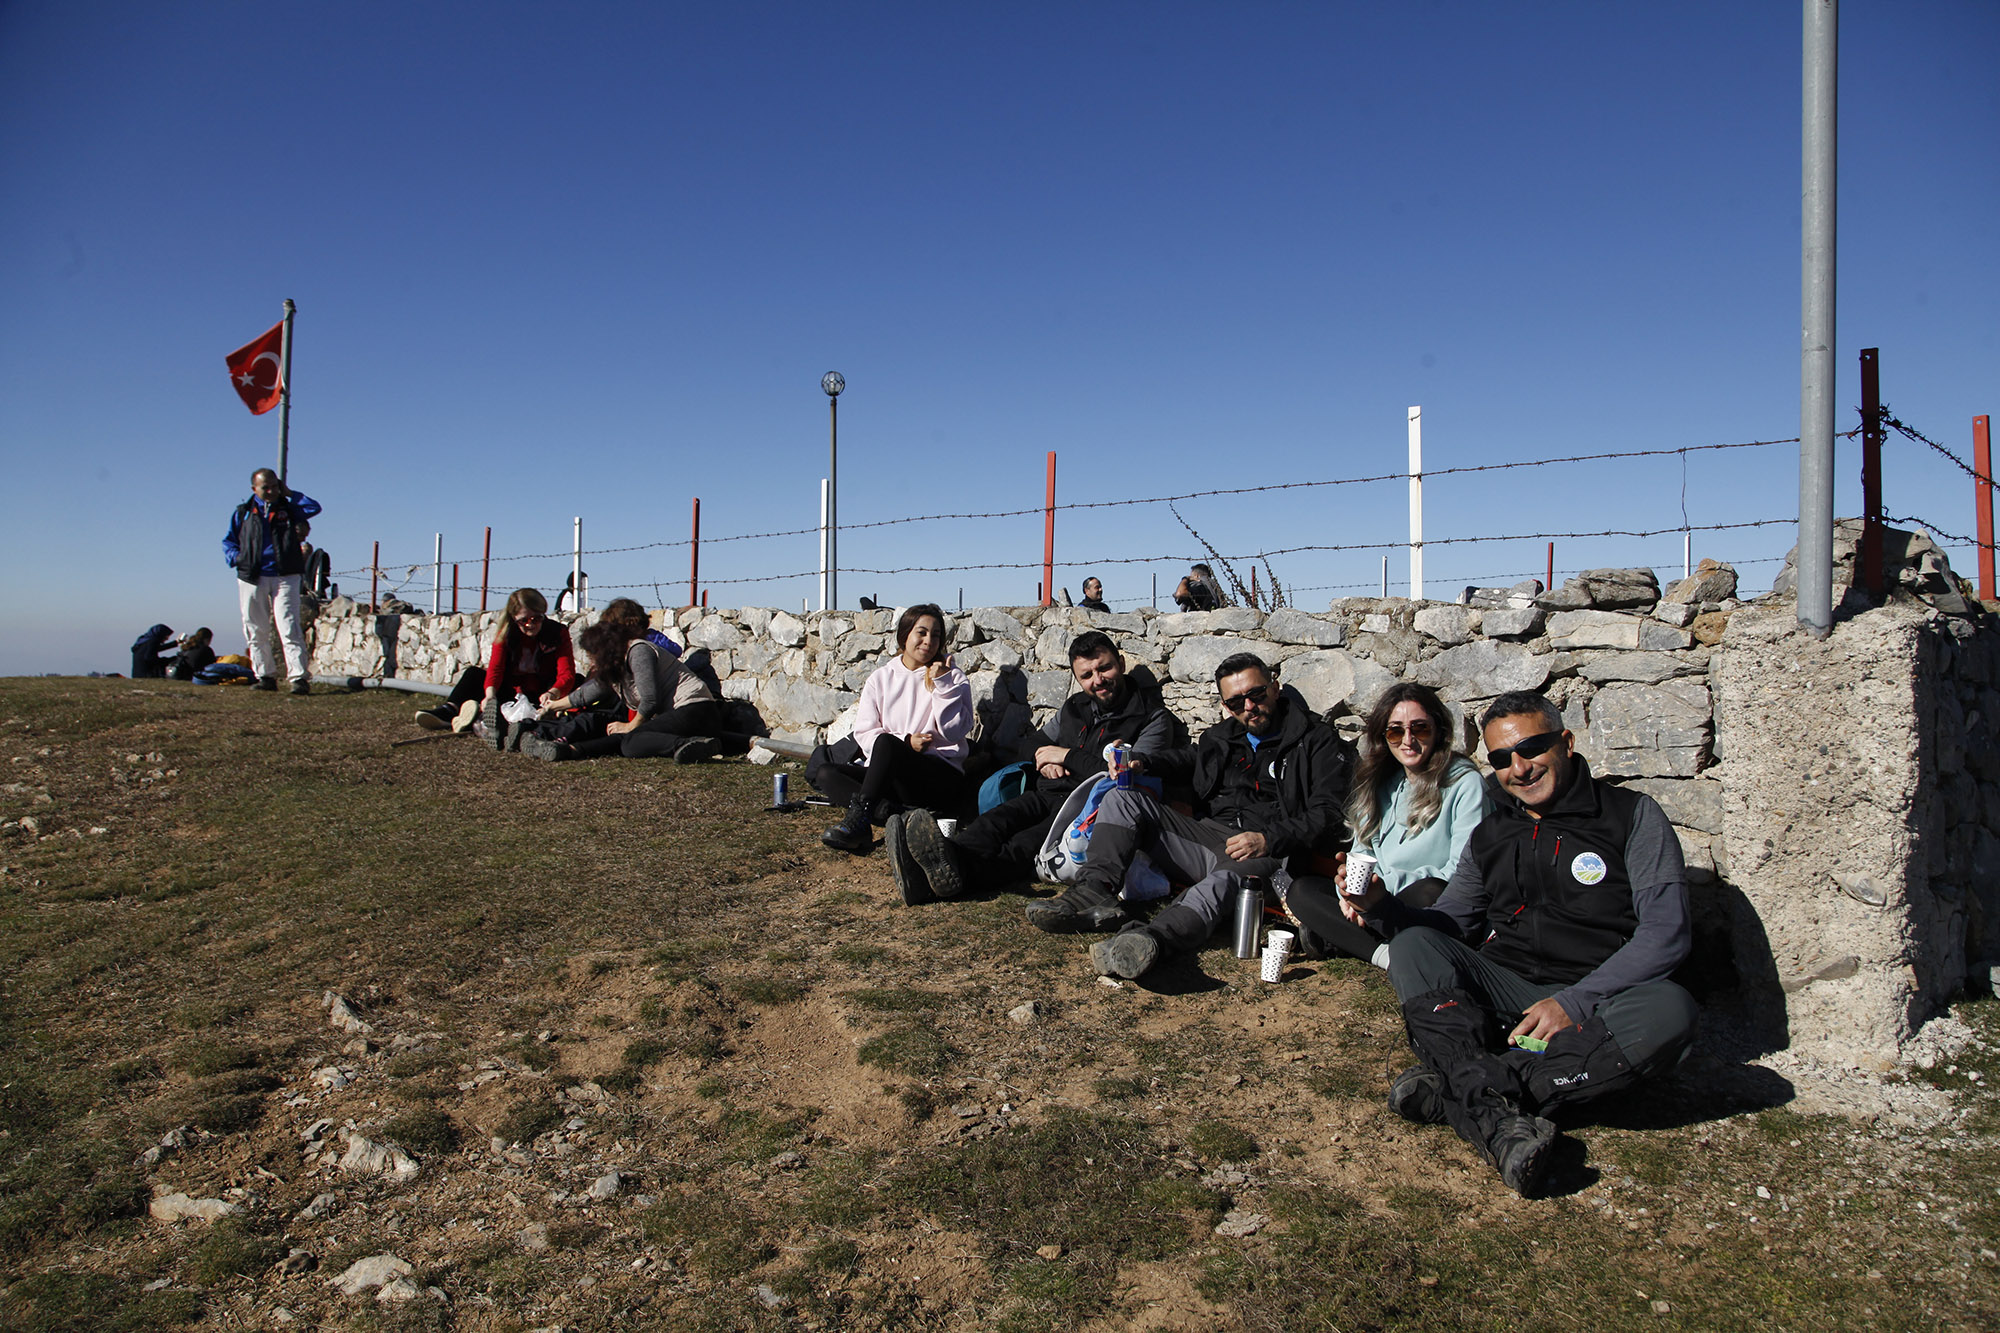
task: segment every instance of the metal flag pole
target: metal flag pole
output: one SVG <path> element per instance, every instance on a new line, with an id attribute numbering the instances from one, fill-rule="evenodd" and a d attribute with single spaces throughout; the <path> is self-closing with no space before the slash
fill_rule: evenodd
<path id="1" fill-rule="evenodd" d="M 296 308 L 293 299 L 287 298 L 283 303 L 280 366 L 280 439 L 277 471 L 281 485 L 286 485 L 288 477 L 288 440 L 292 343 L 293 327 Z"/>

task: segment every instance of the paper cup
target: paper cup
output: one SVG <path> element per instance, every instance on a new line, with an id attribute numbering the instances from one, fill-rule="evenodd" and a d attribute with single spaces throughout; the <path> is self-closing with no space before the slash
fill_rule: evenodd
<path id="1" fill-rule="evenodd" d="M 1357 898 L 1365 895 L 1378 862 L 1376 858 L 1366 853 L 1350 852 L 1345 863 L 1346 875 L 1344 891 L 1348 896 Z"/>
<path id="2" fill-rule="evenodd" d="M 958 828 L 958 821 L 954 819 L 938 819 L 937 822 L 939 830 L 942 836 L 948 839 L 954 837 Z"/>
<path id="3" fill-rule="evenodd" d="M 1261 979 L 1268 983 L 1279 983 L 1293 947 L 1295 936 L 1291 931 L 1275 929 L 1267 931 L 1261 961 Z"/>

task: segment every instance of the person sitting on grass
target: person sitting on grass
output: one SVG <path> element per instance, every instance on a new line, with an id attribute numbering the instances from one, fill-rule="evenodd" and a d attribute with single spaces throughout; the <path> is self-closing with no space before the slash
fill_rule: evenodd
<path id="1" fill-rule="evenodd" d="M 174 680 L 193 681 L 198 672 L 214 663 L 218 658 L 212 647 L 212 629 L 204 626 L 178 640 L 179 652 L 169 668 L 169 674 Z"/>
<path id="2" fill-rule="evenodd" d="M 1090 959 L 1101 975 L 1138 978 L 1169 952 L 1201 949 L 1241 888 L 1260 880 L 1284 891 L 1294 862 L 1335 850 L 1345 831 L 1339 808 L 1353 770 L 1352 748 L 1292 690 L 1281 689 L 1273 669 L 1252 653 L 1225 657 L 1214 674 L 1226 719 L 1208 729 L 1193 748 L 1133 754 L 1134 772 L 1190 781 L 1198 817 L 1184 816 L 1140 787 L 1114 789 L 1102 800 L 1078 881 L 1058 897 L 1030 902 L 1025 911 L 1030 924 L 1049 932 L 1111 928 L 1125 918 L 1118 894 L 1138 851 L 1188 888 L 1149 922 L 1129 921 L 1118 934 L 1092 945 Z"/>
<path id="3" fill-rule="evenodd" d="M 873 828 L 894 810 L 916 807 L 955 814 L 971 796 L 963 768 L 974 719 L 970 682 L 947 653 L 947 628 L 942 610 L 935 604 L 918 604 L 902 612 L 895 631 L 899 653 L 871 674 L 863 687 L 852 737 L 852 759 L 828 749 L 816 753 L 806 775 L 832 801 L 848 805 L 846 818 L 822 836 L 827 847 L 863 855 L 872 848 Z"/>
<path id="4" fill-rule="evenodd" d="M 519 739 L 533 724 L 513 723 L 502 715 L 503 706 L 522 695 L 542 708 L 576 688 L 581 681 L 576 672 L 571 636 L 566 626 L 548 617 L 546 599 L 537 589 L 523 587 L 509 594 L 485 666 L 466 667 L 443 705 L 417 710 L 415 720 L 423 729 L 464 731 L 477 725 L 482 738 L 495 750 L 518 748 Z"/>
<path id="5" fill-rule="evenodd" d="M 1091 629 L 1074 638 L 1068 651 L 1076 689 L 1040 730 L 1024 740 L 1021 759 L 1031 765 L 1030 789 L 982 814 L 950 838 L 944 837 L 934 816 L 922 808 L 888 816 L 883 838 L 893 876 L 905 904 L 916 905 L 1035 878 L 1035 859 L 1071 794 L 1080 784 L 1093 783 L 1106 772 L 1105 746 L 1114 740 L 1146 753 L 1186 746 L 1187 730 L 1164 704 L 1159 684 L 1144 666 L 1130 672 L 1111 637 Z"/>
<path id="6" fill-rule="evenodd" d="M 548 702 L 551 710 L 587 709 L 594 703 L 618 701 L 630 712 L 627 719 L 605 722 L 600 736 L 593 727 L 563 731 L 563 724 L 546 721 L 520 739 L 520 752 L 545 760 L 560 761 L 618 755 L 629 758 L 671 756 L 679 763 L 699 762 L 714 757 L 723 720 L 720 708 L 704 681 L 649 638 L 650 620 L 644 608 L 630 598 L 618 598 L 607 605 L 597 622 L 582 632 L 580 643 L 591 659 L 591 674 L 581 687 Z"/>
<path id="7" fill-rule="evenodd" d="M 1375 881 L 1411 909 L 1428 908 L 1441 896 L 1474 830 L 1491 806 L 1487 789 L 1474 764 L 1454 752 L 1454 718 L 1434 689 L 1405 681 L 1385 690 L 1364 725 L 1362 754 L 1345 810 L 1355 849 L 1376 858 Z M 1312 957 L 1344 956 L 1365 959 L 1386 968 L 1388 952 L 1385 936 L 1351 920 L 1340 910 L 1341 879 L 1309 874 L 1295 878 L 1284 900 L 1287 912 L 1299 926 L 1302 947 Z M 1348 853 L 1334 859 L 1343 873 Z"/>
<path id="8" fill-rule="evenodd" d="M 1540 694 L 1517 692 L 1498 696 L 1482 716 L 1482 729 L 1497 791 L 1492 812 L 1477 826 L 1443 895 L 1430 910 L 1414 911 L 1373 880 L 1364 896 L 1342 900 L 1352 919 L 1390 935 L 1389 974 L 1418 1063 L 1396 1077 L 1388 1093 L 1389 1109 L 1414 1123 L 1449 1124 L 1523 1197 L 1537 1192 L 1558 1135 L 1548 1114 L 1674 1068 L 1693 1041 L 1698 1013 L 1692 996 L 1668 978 L 1692 948 L 1689 906 L 1679 838 L 1653 797 L 1595 780 L 1556 707 Z"/>

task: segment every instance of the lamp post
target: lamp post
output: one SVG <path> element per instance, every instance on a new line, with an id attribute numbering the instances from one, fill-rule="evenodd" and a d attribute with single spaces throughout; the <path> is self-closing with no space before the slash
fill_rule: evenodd
<path id="1" fill-rule="evenodd" d="M 837 583 L 837 419 L 838 397 L 845 388 L 844 378 L 839 372 L 829 371 L 821 379 L 820 386 L 829 398 L 830 428 L 828 491 L 826 510 L 826 578 L 823 610 L 831 610 L 838 606 Z"/>

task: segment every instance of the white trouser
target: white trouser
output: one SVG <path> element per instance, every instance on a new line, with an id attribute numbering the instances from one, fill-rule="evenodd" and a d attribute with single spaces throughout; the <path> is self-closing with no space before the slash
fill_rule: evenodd
<path id="1" fill-rule="evenodd" d="M 252 666 L 259 678 L 279 675 L 272 642 L 274 618 L 276 635 L 282 642 L 287 676 L 295 681 L 309 675 L 303 625 L 300 617 L 301 575 L 260 576 L 255 583 L 238 580 L 242 625 Z"/>

